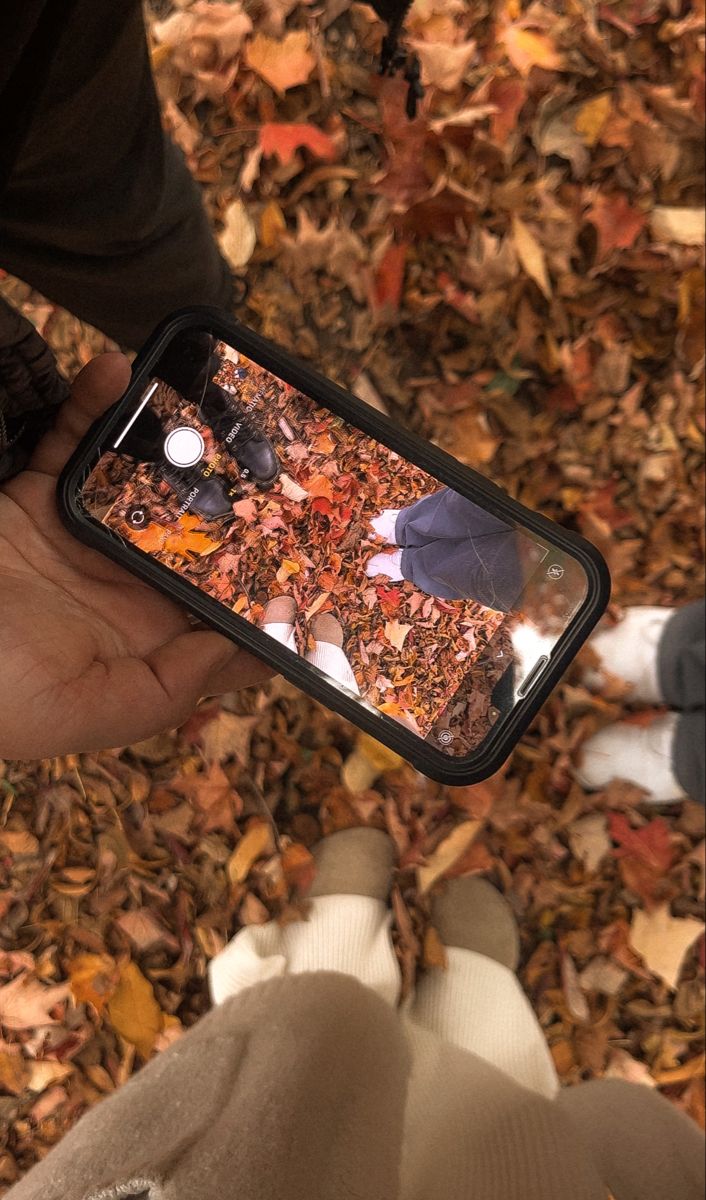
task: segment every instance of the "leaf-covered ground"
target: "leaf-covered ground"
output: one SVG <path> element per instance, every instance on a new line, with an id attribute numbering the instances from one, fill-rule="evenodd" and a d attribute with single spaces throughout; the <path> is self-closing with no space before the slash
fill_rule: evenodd
<path id="1" fill-rule="evenodd" d="M 597 541 L 612 565 L 615 603 L 679 604 L 703 594 L 703 177 L 703 10 L 672 0 L 611 0 L 599 6 L 416 0 L 409 26 L 428 87 L 418 119 L 402 118 L 404 88 L 373 73 L 382 30 L 369 9 L 328 0 L 315 7 L 293 0 L 254 0 L 246 5 L 159 5 L 150 25 L 166 120 L 201 183 L 226 251 L 251 287 L 243 318 L 502 483 L 514 495 Z M 180 731 L 122 751 L 30 764 L 0 762 L 0 1192 L 55 1142 L 86 1106 L 109 1092 L 206 1009 L 205 964 L 241 922 L 296 918 L 311 870 L 307 849 L 322 833 L 364 821 L 390 829 L 400 855 L 394 902 L 397 941 L 408 987 L 418 962 L 438 970 L 442 954 L 426 923 L 426 889 L 440 871 L 485 871 L 506 892 L 519 917 L 523 939 L 522 977 L 566 1083 L 608 1072 L 654 1086 L 704 1124 L 703 958 L 704 814 L 693 802 L 651 812 L 625 783 L 589 797 L 572 781 L 571 765 L 588 733 L 625 711 L 620 689 L 595 698 L 582 687 L 578 665 L 560 685 L 502 775 L 481 787 L 454 791 L 429 783 L 281 682 L 207 705 Z M 1 285 L 45 331 L 69 373 L 99 349 L 105 340 L 10 279 Z M 274 814 L 281 837 L 276 846 L 262 803 Z"/>

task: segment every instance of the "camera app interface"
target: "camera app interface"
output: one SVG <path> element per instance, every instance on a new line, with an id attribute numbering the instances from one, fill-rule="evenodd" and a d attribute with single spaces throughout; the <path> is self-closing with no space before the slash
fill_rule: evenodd
<path id="1" fill-rule="evenodd" d="M 135 409 L 109 441 L 83 487 L 82 502 L 88 514 L 260 629 L 352 697 L 399 722 L 446 753 L 461 756 L 480 744 L 498 717 L 516 702 L 517 657 L 513 649 L 513 629 L 523 621 L 519 603 L 529 578 L 547 575 L 548 546 L 459 494 L 206 331 L 179 333 L 165 350 Z"/>

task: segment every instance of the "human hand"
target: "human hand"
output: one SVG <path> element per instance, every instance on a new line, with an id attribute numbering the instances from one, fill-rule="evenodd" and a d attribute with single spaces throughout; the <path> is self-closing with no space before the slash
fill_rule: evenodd
<path id="1" fill-rule="evenodd" d="M 185 611 L 108 559 L 78 542 L 64 528 L 57 513 L 55 491 L 58 474 L 92 422 L 124 392 L 131 373 L 126 357 L 113 352 L 97 358 L 80 373 L 52 431 L 44 437 L 26 470 L 0 487 L 0 757 L 27 759 L 129 744 L 184 722 L 202 696 L 218 694 L 264 681 L 271 671 L 217 632 L 193 630 Z"/>

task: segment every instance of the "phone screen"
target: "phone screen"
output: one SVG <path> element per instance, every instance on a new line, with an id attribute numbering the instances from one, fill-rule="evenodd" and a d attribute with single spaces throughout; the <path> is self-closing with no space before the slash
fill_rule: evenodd
<path id="1" fill-rule="evenodd" d="M 587 595 L 587 576 L 578 561 L 520 525 L 497 517 L 483 502 L 460 494 L 231 346 L 202 330 L 178 332 L 158 359 L 151 380 L 85 479 L 80 500 L 87 514 L 267 634 L 349 696 L 400 723 L 448 755 L 462 758 L 478 748 L 527 692 Z"/>

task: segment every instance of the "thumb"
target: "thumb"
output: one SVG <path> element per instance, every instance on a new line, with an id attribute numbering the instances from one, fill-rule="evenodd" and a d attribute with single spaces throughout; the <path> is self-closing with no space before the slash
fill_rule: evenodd
<path id="1" fill-rule="evenodd" d="M 60 410 L 55 426 L 42 440 L 32 459 L 31 469 L 57 476 L 78 443 L 96 419 L 121 397 L 129 384 L 131 373 L 130 363 L 122 353 L 111 352 L 99 356 L 90 362 L 77 376 L 72 386 L 70 397 Z"/>

